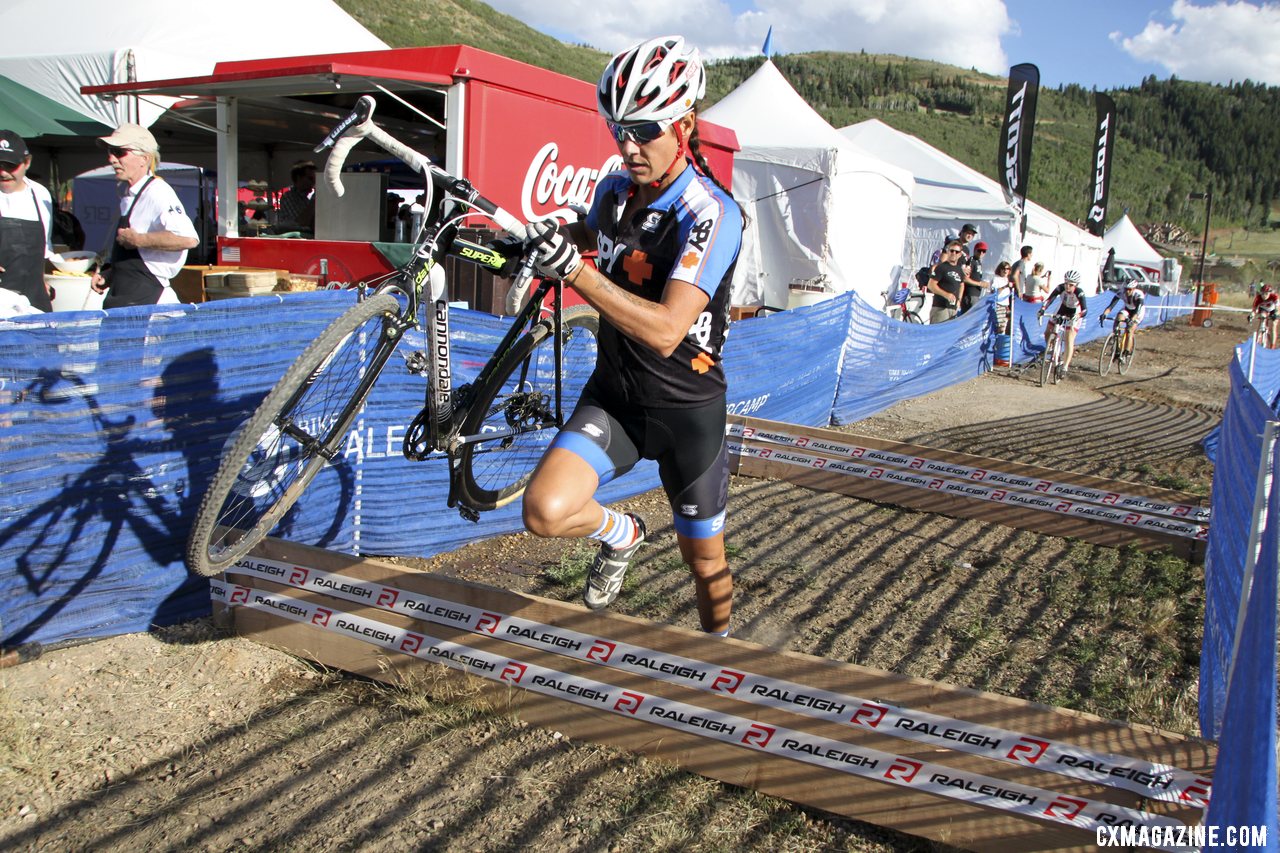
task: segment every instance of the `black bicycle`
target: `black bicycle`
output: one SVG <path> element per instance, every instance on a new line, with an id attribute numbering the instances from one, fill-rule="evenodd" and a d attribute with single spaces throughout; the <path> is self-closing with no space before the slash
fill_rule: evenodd
<path id="1" fill-rule="evenodd" d="M 599 316 L 587 306 L 564 307 L 561 281 L 544 281 L 529 295 L 536 253 L 526 245 L 526 226 L 480 194 L 468 182 L 444 171 L 373 124 L 374 100 L 366 95 L 315 150 L 332 149 L 324 174 L 337 194 L 342 195 L 340 173 L 348 152 L 360 139 L 368 138 L 425 177 L 427 211 L 410 260 L 340 316 L 300 354 L 255 412 L 228 440 L 220 465 L 197 514 L 187 547 L 187 566 L 202 575 L 215 575 L 232 567 L 273 529 L 325 464 L 338 462 L 346 435 L 391 356 L 410 329 L 423 330 L 422 309 L 430 309 L 426 329 L 427 348 L 404 357 L 408 370 L 427 379 L 425 404 L 406 432 L 401 452 L 415 462 L 442 451 L 450 462 L 449 505 L 474 522 L 480 512 L 504 506 L 521 495 L 550 438 L 570 413 L 594 364 Z M 515 320 L 474 382 L 455 388 L 452 381 L 448 294 L 441 260 L 455 256 L 514 279 L 506 304 Z M 483 244 L 457 237 L 461 224 L 479 215 L 493 222 L 506 236 Z"/>

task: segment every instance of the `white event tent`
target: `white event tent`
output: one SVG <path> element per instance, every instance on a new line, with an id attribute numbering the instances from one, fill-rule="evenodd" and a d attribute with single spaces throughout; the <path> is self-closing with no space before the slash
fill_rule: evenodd
<path id="1" fill-rule="evenodd" d="M 883 305 L 883 293 L 899 279 L 913 183 L 911 173 L 859 151 L 804 101 L 769 60 L 757 72 L 703 114 L 707 120 L 734 130 L 742 149 L 734 156 L 733 193 L 745 209 L 750 221 L 733 281 L 733 304 L 787 307 L 793 282 L 821 281 L 832 294 L 853 290 L 872 305 Z"/>
<path id="2" fill-rule="evenodd" d="M 984 273 L 989 278 L 999 260 L 1016 261 L 1022 244 L 1033 247 L 1033 261 L 1043 262 L 1056 283 L 1068 269 L 1079 269 L 1091 291 L 1095 289 L 1103 256 L 1102 240 L 1029 199 L 1026 204 L 1026 231 L 1023 235 L 1014 207 L 1006 202 L 999 183 L 911 135 L 874 119 L 840 129 L 840 133 L 862 150 L 910 171 L 915 178 L 908 238 L 902 263 L 911 270 L 927 263 L 946 237 L 957 234 L 962 224 L 971 223 L 978 227 L 980 239 L 989 247 Z"/>
<path id="3" fill-rule="evenodd" d="M 1133 264 L 1149 270 L 1159 276 L 1162 270 L 1163 258 L 1141 234 L 1126 213 L 1108 228 L 1102 238 L 1105 251 L 1114 248 L 1116 262 Z"/>
<path id="4" fill-rule="evenodd" d="M 998 185 L 975 170 L 912 135 L 896 129 L 877 119 L 870 119 L 839 130 L 861 150 L 911 171 L 915 181 L 907 240 L 902 264 L 912 270 L 928 263 L 933 253 L 941 247 L 948 236 L 957 236 L 962 225 L 968 223 L 977 226 L 980 239 L 989 245 L 987 268 L 1002 259 L 1011 260 L 1018 256 L 1018 236 L 1015 210 L 1006 202 Z"/>
<path id="5" fill-rule="evenodd" d="M 142 101 L 128 96 L 107 100 L 80 94 L 81 86 L 200 76 L 211 73 L 216 62 L 278 56 L 385 49 L 386 45 L 331 0 L 223 0 L 201 14 L 196 7 L 159 0 L 68 0 L 53 7 L 42 0 L 20 0 L 6 4 L 3 24 L 14 37 L 0 61 L 0 75 L 112 128 L 127 120 L 150 126 L 173 102 L 172 98 L 150 97 Z"/>

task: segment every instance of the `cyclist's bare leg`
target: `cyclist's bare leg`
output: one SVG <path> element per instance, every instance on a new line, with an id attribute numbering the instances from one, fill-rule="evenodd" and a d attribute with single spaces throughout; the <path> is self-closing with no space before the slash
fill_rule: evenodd
<path id="1" fill-rule="evenodd" d="M 696 539 L 677 534 L 681 554 L 686 564 L 690 566 L 694 576 L 700 624 L 704 631 L 719 633 L 729 628 L 732 603 L 733 583 L 726 556 L 723 532 L 713 537 L 704 539 Z"/>
<path id="2" fill-rule="evenodd" d="M 552 448 L 543 457 L 536 469 L 523 497 L 523 518 L 526 528 L 537 537 L 587 537 L 599 528 L 604 516 L 603 508 L 593 497 L 599 485 L 599 478 L 589 463 L 573 452 L 560 448 Z"/>
<path id="3" fill-rule="evenodd" d="M 1274 317 L 1266 319 L 1267 329 L 1267 347 L 1274 349 L 1277 347 L 1277 333 L 1280 328 L 1280 320 Z"/>
<path id="4" fill-rule="evenodd" d="M 1064 368 L 1069 368 L 1072 359 L 1076 334 L 1076 330 L 1072 325 L 1068 325 L 1063 331 L 1064 337 L 1064 347 L 1063 364 Z"/>

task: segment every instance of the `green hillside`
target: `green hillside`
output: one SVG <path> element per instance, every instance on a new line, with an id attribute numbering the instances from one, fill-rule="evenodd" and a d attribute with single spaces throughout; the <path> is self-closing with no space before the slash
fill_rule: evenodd
<path id="1" fill-rule="evenodd" d="M 1137 224 L 1171 223 L 1197 235 L 1204 229 L 1204 202 L 1187 199 L 1191 192 L 1213 191 L 1213 228 L 1259 230 L 1271 221 L 1271 205 L 1280 195 L 1280 133 L 1274 133 L 1275 116 L 1280 114 L 1280 88 L 1241 83 L 1227 87 L 1152 78 L 1137 87 L 1111 91 L 1118 108 L 1118 139 L 1112 179 L 1108 225 L 1127 210 Z M 994 178 L 1006 79 L 929 61 L 886 55 L 821 52 L 773 57 L 777 68 L 818 112 L 837 128 L 873 117 L 914 135 Z M 393 47 L 464 43 L 594 83 L 608 56 L 587 46 L 566 45 L 474 0 L 338 0 L 351 15 Z M 1092 185 L 1094 92 L 1070 85 L 1041 91 L 1034 137 L 1030 197 L 1068 219 L 1082 223 Z M 757 57 L 714 62 L 709 71 L 708 105 L 722 97 L 754 72 L 763 60 Z"/>

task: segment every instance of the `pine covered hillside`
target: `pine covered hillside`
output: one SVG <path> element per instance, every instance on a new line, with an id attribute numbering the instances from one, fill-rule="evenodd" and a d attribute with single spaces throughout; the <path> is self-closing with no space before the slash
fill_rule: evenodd
<path id="1" fill-rule="evenodd" d="M 1272 205 L 1280 196 L 1280 134 L 1275 130 L 1280 108 L 1280 88 L 1244 82 L 1225 86 L 1149 78 L 1137 87 L 1110 91 L 1118 109 L 1118 143 L 1112 178 L 1109 224 L 1127 210 L 1138 224 L 1171 222 L 1197 235 L 1204 229 L 1204 201 L 1188 200 L 1188 193 L 1213 190 L 1214 228 L 1228 225 L 1261 228 L 1270 222 Z M 1006 79 L 925 60 L 886 55 L 823 52 L 773 57 L 778 69 L 813 107 L 837 128 L 873 117 L 916 136 L 993 178 L 1006 83 Z M 588 46 L 563 44 L 476 0 L 338 0 L 348 13 L 393 47 L 464 43 L 594 83 L 609 56 Z M 1041 91 L 1034 137 L 1030 197 L 1068 219 L 1082 223 L 1092 189 L 1094 93 L 1075 84 Z M 715 61 L 709 71 L 708 105 L 726 95 L 759 67 L 762 57 Z"/>

